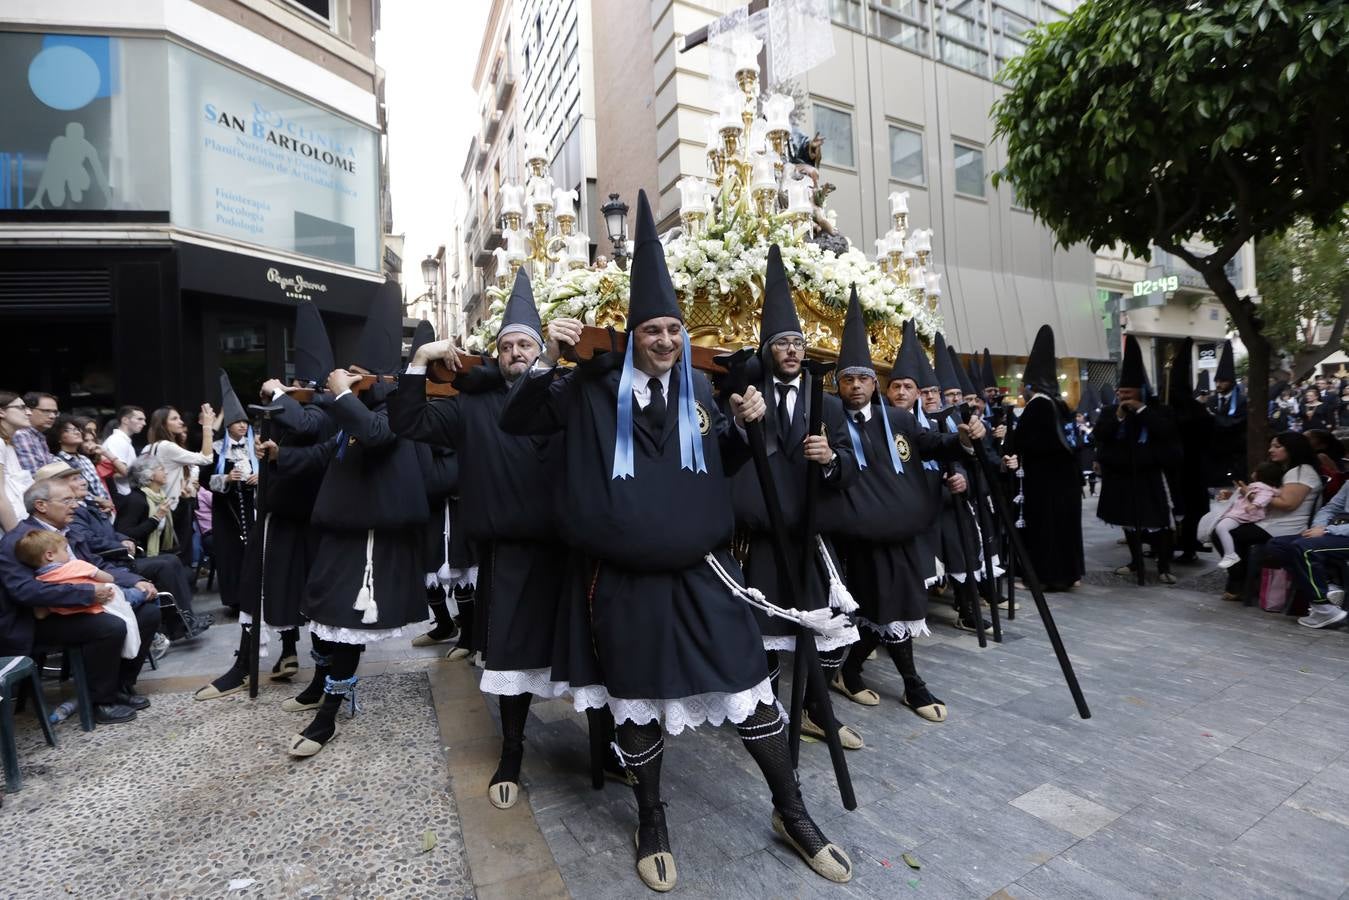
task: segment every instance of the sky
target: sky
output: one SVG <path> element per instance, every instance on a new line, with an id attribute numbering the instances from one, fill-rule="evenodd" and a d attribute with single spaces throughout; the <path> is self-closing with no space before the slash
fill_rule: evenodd
<path id="1" fill-rule="evenodd" d="M 470 139 L 479 129 L 476 95 L 472 89 L 473 72 L 491 0 L 381 0 L 381 29 L 376 36 L 376 61 L 387 72 L 386 98 L 389 120 L 390 185 L 395 233 L 406 233 L 403 263 L 404 286 L 409 301 L 425 291 L 419 263 L 440 245 L 451 243 L 453 223 L 461 219 L 462 187 L 460 176 Z"/>

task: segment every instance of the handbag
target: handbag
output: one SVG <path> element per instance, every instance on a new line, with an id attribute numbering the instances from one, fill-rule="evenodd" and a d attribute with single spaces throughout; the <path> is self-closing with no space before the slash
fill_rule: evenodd
<path id="1" fill-rule="evenodd" d="M 1288 601 L 1290 585 L 1288 573 L 1282 568 L 1267 568 L 1262 570 L 1259 602 L 1262 609 L 1266 611 L 1280 613 L 1284 611 Z"/>

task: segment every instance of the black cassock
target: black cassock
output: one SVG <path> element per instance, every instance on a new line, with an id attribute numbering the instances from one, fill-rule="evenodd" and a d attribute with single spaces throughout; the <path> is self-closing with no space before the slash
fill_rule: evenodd
<path id="1" fill-rule="evenodd" d="M 964 455 L 957 436 L 924 430 L 911 413 L 901 409 L 872 405 L 870 419 L 857 427 L 866 466 L 859 457 L 859 476 L 847 490 L 830 494 L 823 504 L 822 524 L 828 529 L 841 556 L 849 589 L 859 606 L 858 623 L 899 638 L 925 634 L 928 603 L 926 583 L 935 573 L 935 551 L 940 539 L 936 527 L 940 506 L 939 484 L 923 466 L 924 459 L 957 459 Z M 889 450 L 890 439 L 881 415 L 888 415 L 903 472 L 896 473 Z"/>
<path id="2" fill-rule="evenodd" d="M 1170 495 L 1178 517 L 1182 519 L 1180 549 L 1183 554 L 1198 551 L 1197 530 L 1199 519 L 1210 510 L 1210 499 L 1207 487 L 1211 483 L 1209 450 L 1213 439 L 1214 424 L 1212 415 L 1204 405 L 1190 398 L 1182 398 L 1172 406 L 1181 452 L 1179 460 L 1167 473 Z"/>
<path id="3" fill-rule="evenodd" d="M 310 523 L 318 533 L 318 549 L 308 577 L 302 612 L 311 622 L 311 629 L 324 639 L 353 644 L 397 636 L 401 627 L 428 619 L 423 570 L 424 530 L 428 515 L 422 475 L 414 444 L 392 432 L 380 401 L 372 399 L 373 410 L 354 394 L 345 394 L 327 408 L 339 430 L 333 439 L 310 448 L 282 448 L 278 461 L 282 475 L 322 468 L 323 478 Z M 357 607 L 363 585 L 372 586 L 375 621 L 363 622 L 366 611 Z"/>
<path id="4" fill-rule="evenodd" d="M 793 545 L 793 562 L 800 561 L 808 468 L 801 446 L 810 420 L 810 374 L 802 372 L 790 423 L 779 423 L 776 387 L 772 379 L 763 387 L 769 408 L 765 421 L 765 441 L 769 464 Z M 743 466 L 731 482 L 737 526 L 746 545 L 744 571 L 748 584 L 763 592 L 771 602 L 784 606 L 784 593 L 779 585 L 772 530 L 756 472 L 752 466 Z M 835 395 L 825 393 L 822 422 L 838 459 L 825 476 L 823 493 L 848 488 L 856 476 L 856 464 L 843 415 L 843 405 Z M 829 585 L 825 565 L 816 546 L 811 546 L 809 562 L 796 571 L 804 570 L 805 582 L 797 585 L 797 607 L 806 610 L 828 607 Z M 782 618 L 754 609 L 767 649 L 794 649 L 796 625 Z M 826 650 L 842 646 L 837 640 L 816 636 L 817 649 Z M 839 561 L 826 539 L 825 547 L 837 569 Z"/>
<path id="5" fill-rule="evenodd" d="M 1211 396 L 1208 406 L 1213 415 L 1213 429 L 1210 446 L 1209 486 L 1227 487 L 1237 480 L 1246 480 L 1248 471 L 1246 449 L 1247 398 L 1244 393 L 1234 388 L 1235 397 L 1230 394 L 1225 397 L 1215 393 Z"/>
<path id="6" fill-rule="evenodd" d="M 702 723 L 743 722 L 760 703 L 775 703 L 758 626 L 749 604 L 735 596 L 705 558 L 711 554 L 724 573 L 743 585 L 741 570 L 730 551 L 734 520 L 728 476 L 747 458 L 747 447 L 715 403 L 709 383 L 701 373 L 692 374 L 706 472 L 682 468 L 678 432 L 682 362 L 671 371 L 664 427 L 655 430 L 633 401 L 633 477 L 613 479 L 620 371 L 592 362 L 586 371 L 532 373 L 516 382 L 500 423 L 515 434 L 546 434 L 565 429 L 566 464 L 559 520 L 567 522 L 563 536 L 575 549 L 565 629 L 558 634 L 568 656 L 562 664 L 578 708 L 609 705 L 617 721 L 661 721 L 672 734 Z"/>
<path id="7" fill-rule="evenodd" d="M 1097 514 L 1103 521 L 1117 526 L 1147 530 L 1171 528 L 1171 511 L 1165 479 L 1166 470 L 1181 461 L 1181 449 L 1172 412 L 1163 406 L 1152 404 L 1122 420 L 1117 417 L 1117 406 L 1105 407 L 1101 413 L 1094 434 L 1102 478 Z"/>
<path id="8" fill-rule="evenodd" d="M 318 531 L 308 527 L 323 476 L 322 468 L 314 467 L 306 471 L 283 472 L 279 463 L 268 461 L 266 467 L 264 514 L 251 533 L 246 552 L 241 590 L 245 600 L 244 610 L 256 616 L 260 600 L 264 622 L 278 628 L 296 627 L 303 623 L 302 602 L 309 573 L 317 552 Z M 284 393 L 274 401 L 283 408 L 273 416 L 273 438 L 279 447 L 310 448 L 331 438 L 336 429 L 328 415 L 317 405 L 303 406 Z"/>
<path id="9" fill-rule="evenodd" d="M 453 524 L 477 549 L 478 567 L 474 645 L 482 650 L 485 672 L 480 686 L 485 692 L 510 695 L 526 692 L 548 696 L 560 694 L 567 686 L 552 674 L 558 601 L 562 593 L 566 556 L 553 515 L 555 484 L 563 470 L 560 438 L 520 437 L 503 433 L 498 423 L 508 395 L 508 386 L 493 362 L 456 383 L 461 392 L 445 400 L 425 401 L 425 375 L 400 375 L 398 391 L 389 399 L 390 422 L 400 435 L 425 443 L 456 448 L 460 515 Z"/>
<path id="10" fill-rule="evenodd" d="M 1085 571 L 1081 518 L 1082 510 L 1081 482 L 1082 462 L 1080 450 L 1069 445 L 1064 428 L 1067 411 L 1063 404 L 1046 395 L 1033 395 L 1015 424 L 1014 443 L 1023 474 L 1021 485 L 1023 529 L 1022 536 L 1031 565 L 1042 584 L 1055 589 L 1066 589 L 1080 579 Z M 1099 425 L 1093 437 L 1100 435 Z"/>
<path id="11" fill-rule="evenodd" d="M 244 571 L 247 545 L 255 526 L 255 488 L 242 481 L 230 481 L 227 477 L 236 465 L 234 459 L 226 458 L 223 471 L 211 477 L 212 509 L 212 549 L 221 599 L 224 605 L 238 609 L 246 608 Z M 227 454 L 233 439 L 226 435 L 216 453 Z M 252 473 L 246 466 L 242 468 L 246 476 Z M 246 448 L 248 453 L 252 454 L 252 448 Z"/>

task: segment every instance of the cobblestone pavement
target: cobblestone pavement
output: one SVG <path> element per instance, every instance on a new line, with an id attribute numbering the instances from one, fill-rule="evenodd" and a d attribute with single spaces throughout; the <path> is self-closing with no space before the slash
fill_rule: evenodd
<path id="1" fill-rule="evenodd" d="M 22 792 L 6 795 L 0 817 L 0 896 L 17 898 L 82 897 L 255 897 L 459 897 L 472 895 L 455 804 L 447 792 L 438 731 L 425 674 L 413 672 L 363 680 L 359 688 L 362 711 L 353 721 L 339 715 L 339 736 L 314 760 L 294 761 L 285 756 L 286 739 L 308 721 L 311 714 L 283 712 L 278 706 L 294 689 L 266 686 L 255 705 L 243 693 L 211 702 L 197 702 L 187 693 L 156 693 L 134 723 L 81 732 L 74 717 L 58 726 L 59 749 L 47 748 L 30 716 L 21 716 L 20 750 L 26 779 Z M 427 831 L 435 835 L 435 847 L 424 852 Z"/>
<path id="2" fill-rule="evenodd" d="M 1211 565 L 1179 570 L 1181 585 L 1138 588 L 1108 572 L 1125 557 L 1114 532 L 1097 525 L 1087 504 L 1087 585 L 1049 600 L 1094 716 L 1079 720 L 1028 595 L 1000 644 L 979 650 L 974 637 L 952 629 L 950 608 L 934 604 L 933 635 L 917 645 L 917 665 L 952 716 L 946 724 L 929 725 L 898 705 L 901 683 L 884 656 L 866 667 L 883 705 L 868 710 L 834 695 L 836 712 L 865 736 L 867 747 L 848 756 L 859 809 L 843 811 L 823 744 L 803 746 L 801 775 L 808 805 L 828 834 L 852 853 L 857 875 L 849 886 L 830 885 L 812 874 L 770 831 L 768 791 L 730 729 L 704 729 L 667 740 L 665 795 L 680 878 L 676 896 L 729 898 L 812 897 L 1324 897 L 1349 897 L 1349 632 L 1301 629 L 1293 620 L 1218 600 Z M 136 723 L 83 734 L 73 722 L 61 726 L 62 748 L 46 749 L 29 715 L 19 717 L 26 786 L 0 809 L 0 896 L 467 896 L 473 892 L 424 674 L 409 671 L 443 653 L 386 643 L 362 660 L 364 711 L 317 760 L 296 764 L 284 759 L 283 742 L 297 722 L 275 706 L 288 690 L 268 686 L 258 711 L 237 695 L 215 704 L 196 703 L 185 693 L 158 694 Z M 533 705 L 523 776 L 534 818 L 570 892 L 577 898 L 647 897 L 633 870 L 634 801 L 627 788 L 588 789 L 584 719 L 559 700 Z M 198 645 L 172 649 L 157 675 L 207 679 L 227 666 L 238 632 L 228 620 Z M 488 824 L 472 837 L 509 855 L 512 837 Z M 341 798 L 316 817 L 310 798 Z M 419 852 L 427 829 L 438 835 L 435 850 Z M 230 881 L 250 878 L 255 883 L 230 893 Z"/>

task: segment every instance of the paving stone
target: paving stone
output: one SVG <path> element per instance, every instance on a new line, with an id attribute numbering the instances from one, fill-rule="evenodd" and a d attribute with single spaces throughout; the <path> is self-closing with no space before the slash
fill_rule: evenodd
<path id="1" fill-rule="evenodd" d="M 1050 784 L 1044 784 L 1010 801 L 1011 805 L 1031 814 L 1053 826 L 1081 838 L 1087 836 L 1117 818 L 1118 814 L 1098 804 Z"/>

